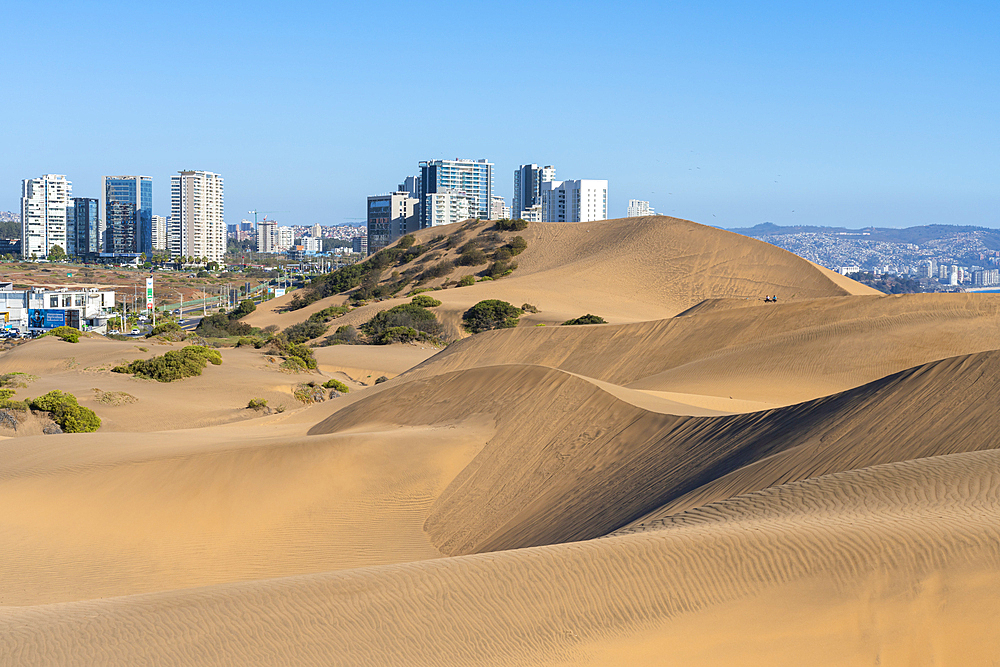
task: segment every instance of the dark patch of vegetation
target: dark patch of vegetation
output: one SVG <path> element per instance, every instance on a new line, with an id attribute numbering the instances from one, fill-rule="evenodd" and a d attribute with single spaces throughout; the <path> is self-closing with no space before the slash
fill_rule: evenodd
<path id="1" fill-rule="evenodd" d="M 326 393 L 321 385 L 313 380 L 309 382 L 297 385 L 293 392 L 293 395 L 295 399 L 305 404 L 312 404 L 324 401 L 326 398 Z"/>
<path id="2" fill-rule="evenodd" d="M 98 430 L 102 424 L 100 419 L 91 409 L 80 406 L 74 395 L 57 390 L 53 390 L 43 396 L 26 401 L 31 409 L 50 413 L 52 420 L 61 428 L 64 433 L 73 433 L 92 432 Z"/>
<path id="3" fill-rule="evenodd" d="M 528 303 L 524 303 L 521 307 L 522 312 L 538 313 L 539 311 L 537 307 L 533 305 Z"/>
<path id="4" fill-rule="evenodd" d="M 511 262 L 499 260 L 492 263 L 488 269 L 484 272 L 484 276 L 494 280 L 508 275 L 514 271 L 518 266 L 517 262 Z"/>
<path id="5" fill-rule="evenodd" d="M 586 315 L 566 321 L 562 323 L 563 326 L 570 325 L 604 324 L 607 322 L 602 317 L 590 314 L 586 314 Z"/>
<path id="6" fill-rule="evenodd" d="M 475 277 L 472 275 L 466 275 L 459 280 L 457 284 L 458 287 L 463 287 L 473 285 L 475 282 Z"/>
<path id="7" fill-rule="evenodd" d="M 331 306 L 310 315 L 309 320 L 316 321 L 324 323 L 350 312 L 351 308 L 348 306 Z"/>
<path id="8" fill-rule="evenodd" d="M 422 282 L 433 279 L 443 277 L 451 273 L 455 267 L 454 263 L 449 260 L 445 260 L 429 267 L 419 276 L 419 281 Z"/>
<path id="9" fill-rule="evenodd" d="M 523 231 L 528 226 L 528 222 L 523 220 L 518 219 L 516 220 L 497 220 L 493 228 L 498 231 Z"/>
<path id="10" fill-rule="evenodd" d="M 466 311 L 463 315 L 463 320 L 465 327 L 474 334 L 489 330 L 516 327 L 522 311 L 511 304 L 501 300 L 490 299 L 481 301 Z"/>
<path id="11" fill-rule="evenodd" d="M 75 328 L 67 326 L 59 326 L 44 334 L 46 336 L 54 336 L 71 343 L 76 343 L 79 341 L 80 331 Z"/>
<path id="12" fill-rule="evenodd" d="M 468 243 L 461 249 L 461 253 L 457 263 L 462 266 L 475 266 L 484 264 L 489 261 L 487 256 L 482 249 L 472 243 Z"/>
<path id="13" fill-rule="evenodd" d="M 337 329 L 335 333 L 327 337 L 324 341 L 324 345 L 350 344 L 354 344 L 358 342 L 359 338 L 359 333 L 357 329 L 350 325 L 342 325 Z"/>
<path id="14" fill-rule="evenodd" d="M 305 343 L 305 342 L 321 336 L 326 333 L 327 325 L 320 321 L 310 319 L 293 325 L 292 325 L 283 332 L 288 341 L 293 344 Z"/>
<path id="15" fill-rule="evenodd" d="M 379 344 L 385 344 L 437 337 L 442 329 L 434 313 L 426 308 L 413 303 L 399 305 L 378 313 L 370 320 L 361 326 L 361 330 L 365 333 L 370 343 Z"/>
<path id="16" fill-rule="evenodd" d="M 189 345 L 179 350 L 171 350 L 163 355 L 144 360 L 136 360 L 128 364 L 115 367 L 111 370 L 118 373 L 129 374 L 142 378 L 156 380 L 160 382 L 169 382 L 189 377 L 200 376 L 207 364 L 220 365 L 222 361 L 220 353 L 216 350 L 199 345 Z"/>
<path id="17" fill-rule="evenodd" d="M 388 381 L 388 377 L 383 375 L 377 378 L 374 383 L 375 385 Z"/>
<path id="18" fill-rule="evenodd" d="M 239 322 L 240 318 L 254 311 L 256 307 L 252 300 L 244 300 L 239 306 L 229 313 L 217 313 L 206 317 L 201 320 L 196 328 L 195 333 L 206 338 L 216 338 L 236 336 L 248 336 L 258 331 L 249 324 Z"/>

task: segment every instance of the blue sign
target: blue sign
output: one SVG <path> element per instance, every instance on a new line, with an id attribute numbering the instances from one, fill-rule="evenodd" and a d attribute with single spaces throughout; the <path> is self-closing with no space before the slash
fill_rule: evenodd
<path id="1" fill-rule="evenodd" d="M 40 328 L 49 329 L 66 325 L 66 310 L 40 309 L 29 309 L 28 314 L 28 324 L 29 328 L 42 329 Z"/>

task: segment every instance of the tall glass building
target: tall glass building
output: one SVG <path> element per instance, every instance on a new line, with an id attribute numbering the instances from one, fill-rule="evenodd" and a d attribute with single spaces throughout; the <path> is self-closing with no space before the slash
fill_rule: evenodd
<path id="1" fill-rule="evenodd" d="M 419 181 L 420 199 L 420 228 L 430 227 L 430 216 L 427 204 L 428 195 L 448 190 L 465 194 L 469 201 L 469 217 L 487 220 L 491 218 L 491 207 L 493 191 L 493 164 L 486 160 L 456 159 L 423 161 L 419 163 L 421 173 Z"/>
<path id="2" fill-rule="evenodd" d="M 73 198 L 73 223 L 70 227 L 73 233 L 73 238 L 69 244 L 73 249 L 72 254 L 81 257 L 91 256 L 101 252 L 102 248 L 100 235 L 99 200 L 91 198 Z"/>
<path id="3" fill-rule="evenodd" d="M 145 253 L 149 257 L 152 253 L 152 179 L 144 176 L 105 176 L 104 181 L 105 223 L 104 253 L 135 255 Z"/>

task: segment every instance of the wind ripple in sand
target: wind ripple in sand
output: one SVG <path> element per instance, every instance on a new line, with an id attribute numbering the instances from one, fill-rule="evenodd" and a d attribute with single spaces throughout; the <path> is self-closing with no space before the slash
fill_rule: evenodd
<path id="1" fill-rule="evenodd" d="M 963 577 L 991 573 L 995 584 L 1000 560 L 1000 452 L 986 451 L 892 464 L 797 483 L 726 501 L 677 519 L 668 529 L 594 541 L 187 591 L 0 611 L 0 665 L 82 664 L 446 665 L 590 664 L 609 643 L 666 636 L 674 621 L 708 612 L 715 605 L 767 592 L 766 600 L 781 601 L 781 591 L 794 582 L 828 583 L 830 605 L 849 603 L 852 610 L 892 604 L 923 604 L 936 595 L 917 584 L 937 572 L 949 572 L 958 586 Z M 875 637 L 872 659 L 908 629 L 889 625 L 884 615 L 877 624 L 833 624 L 823 630 L 834 638 Z M 920 639 L 946 647 L 952 627 L 971 620 L 952 617 L 944 606 Z M 662 664 L 662 651 L 656 661 L 610 660 L 605 663 Z M 973 626 L 989 622 L 990 607 Z M 781 612 L 756 605 L 759 615 Z"/>

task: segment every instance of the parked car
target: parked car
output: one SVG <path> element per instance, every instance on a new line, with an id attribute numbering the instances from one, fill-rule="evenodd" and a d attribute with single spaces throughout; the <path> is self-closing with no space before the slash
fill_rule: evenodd
<path id="1" fill-rule="evenodd" d="M 140 329 L 138 328 L 132 328 L 131 331 L 131 335 L 139 335 L 140 333 Z"/>

